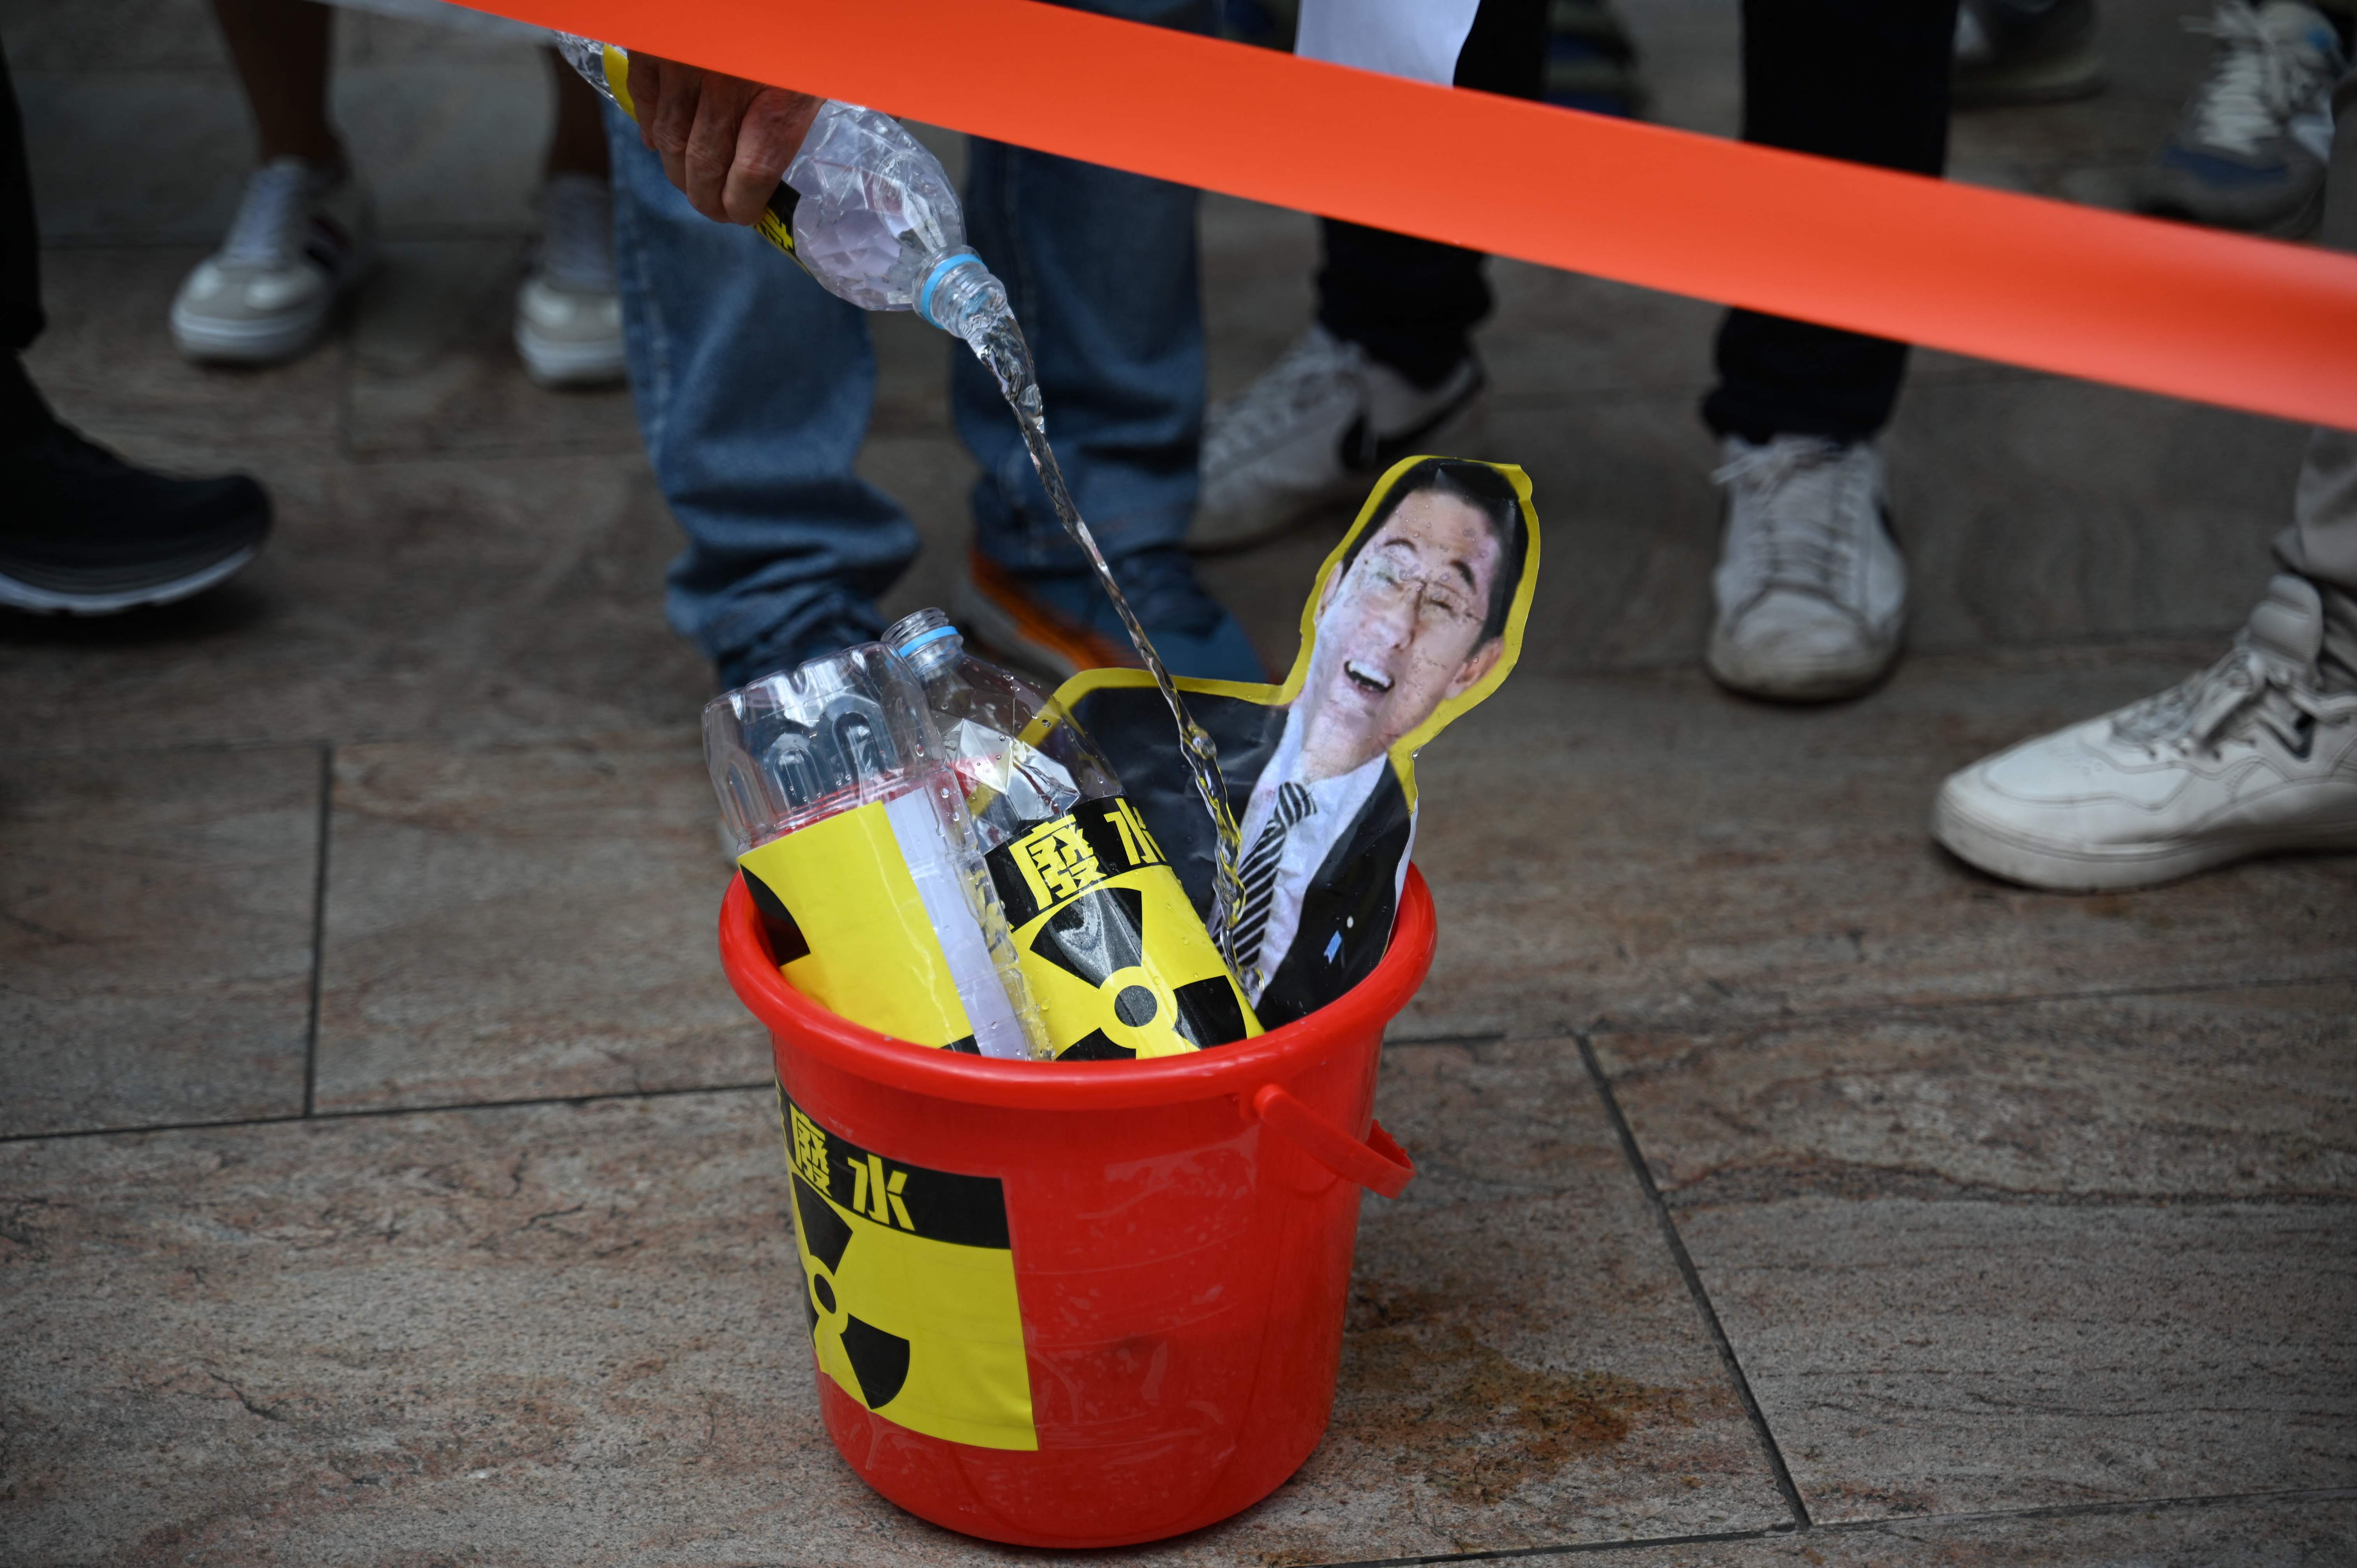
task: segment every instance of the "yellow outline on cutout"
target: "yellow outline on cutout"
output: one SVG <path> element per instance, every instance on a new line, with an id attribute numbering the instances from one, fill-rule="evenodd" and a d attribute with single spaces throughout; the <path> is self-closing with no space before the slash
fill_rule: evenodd
<path id="1" fill-rule="evenodd" d="M 1414 756 L 1455 718 L 1492 693 L 1518 663 L 1541 560 L 1540 527 L 1532 500 L 1533 487 L 1527 474 L 1516 465 L 1441 456 L 1440 460 L 1488 467 L 1506 478 L 1516 497 L 1525 526 L 1525 552 L 1522 571 L 1501 638 L 1501 654 L 1491 670 L 1469 689 L 1439 703 L 1426 720 L 1387 749 L 1410 810 L 1418 800 Z M 1297 656 L 1283 683 L 1275 685 L 1178 677 L 1173 683 L 1183 692 L 1236 698 L 1268 707 L 1288 707 L 1302 690 L 1315 649 L 1317 610 L 1328 581 L 1405 470 L 1441 455 L 1421 454 L 1400 458 L 1378 478 L 1351 527 L 1320 565 L 1303 605 Z M 1103 690 L 1152 686 L 1150 671 L 1125 668 L 1104 668 L 1080 671 L 1056 689 L 1051 705 L 1066 714 L 1090 693 Z"/>

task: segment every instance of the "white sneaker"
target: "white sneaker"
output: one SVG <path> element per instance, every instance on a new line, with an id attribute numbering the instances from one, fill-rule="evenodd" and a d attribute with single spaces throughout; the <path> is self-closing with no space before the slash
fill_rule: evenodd
<path id="1" fill-rule="evenodd" d="M 170 326 L 175 343 L 185 355 L 199 360 L 258 363 L 291 358 L 312 346 L 325 328 L 339 300 L 363 278 L 375 258 L 372 208 L 367 189 L 355 173 L 337 177 L 298 158 L 282 156 L 251 174 L 235 218 L 221 251 L 199 264 L 185 280 L 170 310 Z"/>
<path id="2" fill-rule="evenodd" d="M 1263 540 L 1319 504 L 1356 497 L 1383 468 L 1408 453 L 1472 402 L 1485 380 L 1478 360 L 1469 356 L 1437 387 L 1425 390 L 1315 324 L 1276 363 L 1242 393 L 1213 407 L 1208 417 L 1200 463 L 1202 497 L 1187 542 L 1197 551 L 1233 550 Z"/>
<path id="3" fill-rule="evenodd" d="M 1873 442 L 1843 445 L 1815 436 L 1780 435 L 1760 446 L 1730 435 L 1724 442 L 1725 461 L 1713 478 L 1727 489 L 1725 533 L 1713 583 L 1717 614 L 1706 650 L 1706 667 L 1723 684 L 1748 694 L 1794 701 L 1829 700 L 1861 693 L 1883 675 L 1897 658 L 1903 630 L 1907 578 L 1904 562 L 1889 532 L 1882 458 Z"/>
<path id="4" fill-rule="evenodd" d="M 2178 125 L 2148 167 L 2137 205 L 2146 212 L 2287 237 L 2300 237 L 2320 221 L 2334 131 L 2331 95 L 2348 63 L 2333 24 L 2319 10 L 2294 0 L 2268 0 L 2265 5 L 2222 0 L 2210 22 L 2190 24 L 2220 41 L 2210 75 L 2188 102 Z"/>
<path id="5" fill-rule="evenodd" d="M 2126 888 L 2158 883 L 2245 857 L 2279 851 L 2357 848 L 2357 691 L 2325 692 L 2319 667 L 2326 624 L 2319 589 L 2303 576 L 2278 575 L 2231 652 L 2208 671 L 2153 698 L 2002 752 L 1949 777 L 1939 791 L 1932 816 L 1933 835 L 1957 856 L 1992 874 L 2037 887 L 2072 891 Z"/>
<path id="6" fill-rule="evenodd" d="M 552 176 L 541 197 L 541 233 L 534 266 L 518 291 L 513 331 L 516 348 L 532 380 L 545 387 L 588 386 L 619 381 L 626 370 L 622 329 L 612 262 L 610 188 L 607 181 L 582 173 Z"/>

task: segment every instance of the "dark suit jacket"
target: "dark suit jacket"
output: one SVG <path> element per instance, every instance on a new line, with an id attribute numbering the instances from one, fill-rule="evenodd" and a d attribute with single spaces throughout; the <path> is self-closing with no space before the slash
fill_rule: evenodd
<path id="1" fill-rule="evenodd" d="M 1396 888 L 1401 863 L 1408 849 L 1412 820 L 1398 776 L 1386 761 L 1377 783 L 1346 832 L 1337 840 L 1302 893 L 1300 918 L 1292 943 L 1272 974 L 1254 1009 L 1265 1027 L 1289 1022 L 1339 997 L 1372 972 L 1385 950 L 1396 910 Z"/>
<path id="2" fill-rule="evenodd" d="M 1301 917 L 1293 943 L 1272 974 L 1255 1011 L 1266 1028 L 1286 1023 L 1338 997 L 1371 972 L 1384 953 L 1395 911 L 1397 879 L 1412 822 L 1397 773 L 1386 767 L 1374 790 L 1303 891 Z M 1177 741 L 1169 714 L 1157 689 L 1146 687 L 1101 690 L 1081 700 L 1073 715 L 1097 743 L 1120 776 L 1125 793 L 1160 843 L 1200 914 L 1210 911 L 1216 865 L 1215 839 Z M 1242 819 L 1255 783 L 1276 752 L 1287 712 L 1233 698 L 1189 693 L 1188 709 L 1217 744 L 1232 811 Z"/>

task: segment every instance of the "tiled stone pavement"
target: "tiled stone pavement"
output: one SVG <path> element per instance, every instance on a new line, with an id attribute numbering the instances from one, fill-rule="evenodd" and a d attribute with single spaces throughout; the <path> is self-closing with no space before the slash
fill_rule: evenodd
<path id="1" fill-rule="evenodd" d="M 1880 692 L 1834 711 L 1768 709 L 1722 696 L 1695 671 L 1717 514 L 1692 404 L 1708 378 L 1708 306 L 1501 264 L 1488 403 L 1450 445 L 1531 467 L 1549 539 L 1540 617 L 1516 681 L 1427 757 L 1422 858 L 1444 922 L 1438 967 L 1388 1049 L 1379 1111 L 1423 1165 L 1402 1201 L 1368 1203 L 1334 1427 L 1305 1469 L 1261 1508 L 1196 1537 L 1097 1560 L 1272 1568 L 1512 1553 L 1663 1564 L 2334 1564 L 2357 1562 L 2357 858 L 2271 861 L 2133 897 L 2050 898 L 1975 876 L 1927 843 L 1922 817 L 1943 772 L 2012 738 L 2147 693 L 2208 659 L 2260 585 L 2302 436 L 2284 425 L 1925 354 L 1889 444 L 1916 589 L 1913 656 Z M 0 1563 L 892 1564 L 1017 1559 L 903 1517 L 849 1477 L 816 1426 L 760 1036 L 720 983 L 708 929 L 720 882 L 692 725 L 707 675 L 660 622 L 659 575 L 673 543 L 621 392 L 550 397 L 524 383 L 504 342 L 545 87 L 528 51 L 347 15 L 338 101 L 382 199 L 389 263 L 334 342 L 298 365 L 251 375 L 194 371 L 164 347 L 163 306 L 233 203 L 244 138 L 210 25 L 190 0 L 0 1 L 41 183 L 51 328 L 31 364 L 71 418 L 151 462 L 250 467 L 280 502 L 269 555 L 228 590 L 141 619 L 0 629 Z M 2168 6 L 2110 6 L 2115 90 L 2093 102 L 1960 122 L 1959 177 L 2114 202 L 2201 59 Z M 935 335 L 889 319 L 868 473 L 905 499 L 932 544 L 889 607 L 947 597 L 972 468 L 946 430 Z M 1213 199 L 1203 221 L 1215 392 L 1239 387 L 1300 328 L 1316 242 L 1306 219 Z M 1725 133 L 1737 115 L 1729 0 L 1629 0 L 1665 121 Z M 1209 571 L 1275 663 L 1339 515 Z"/>

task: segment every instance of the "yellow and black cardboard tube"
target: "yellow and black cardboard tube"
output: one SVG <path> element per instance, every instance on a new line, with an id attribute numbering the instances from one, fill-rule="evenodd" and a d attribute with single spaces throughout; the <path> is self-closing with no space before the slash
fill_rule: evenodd
<path id="1" fill-rule="evenodd" d="M 896 1038 L 970 1054 L 979 1051 L 952 964 L 931 926 L 886 802 L 873 802 L 836 814 L 744 853 L 737 863 L 771 940 L 781 971 L 802 993 L 840 1015 Z"/>
<path id="2" fill-rule="evenodd" d="M 780 181 L 754 225 L 758 234 L 801 264 L 792 234 L 793 220 L 800 197 L 791 186 Z M 628 53 L 609 44 L 604 47 L 602 63 L 606 82 L 618 106 L 636 122 L 638 116 L 628 88 Z"/>
<path id="3" fill-rule="evenodd" d="M 985 858 L 1015 936 L 1023 972 L 1060 1059 L 1123 1059 L 1175 1055 L 1255 1036 L 1263 1032 L 1159 846 L 1126 799 L 1115 797 L 1087 801 L 991 852 Z"/>

